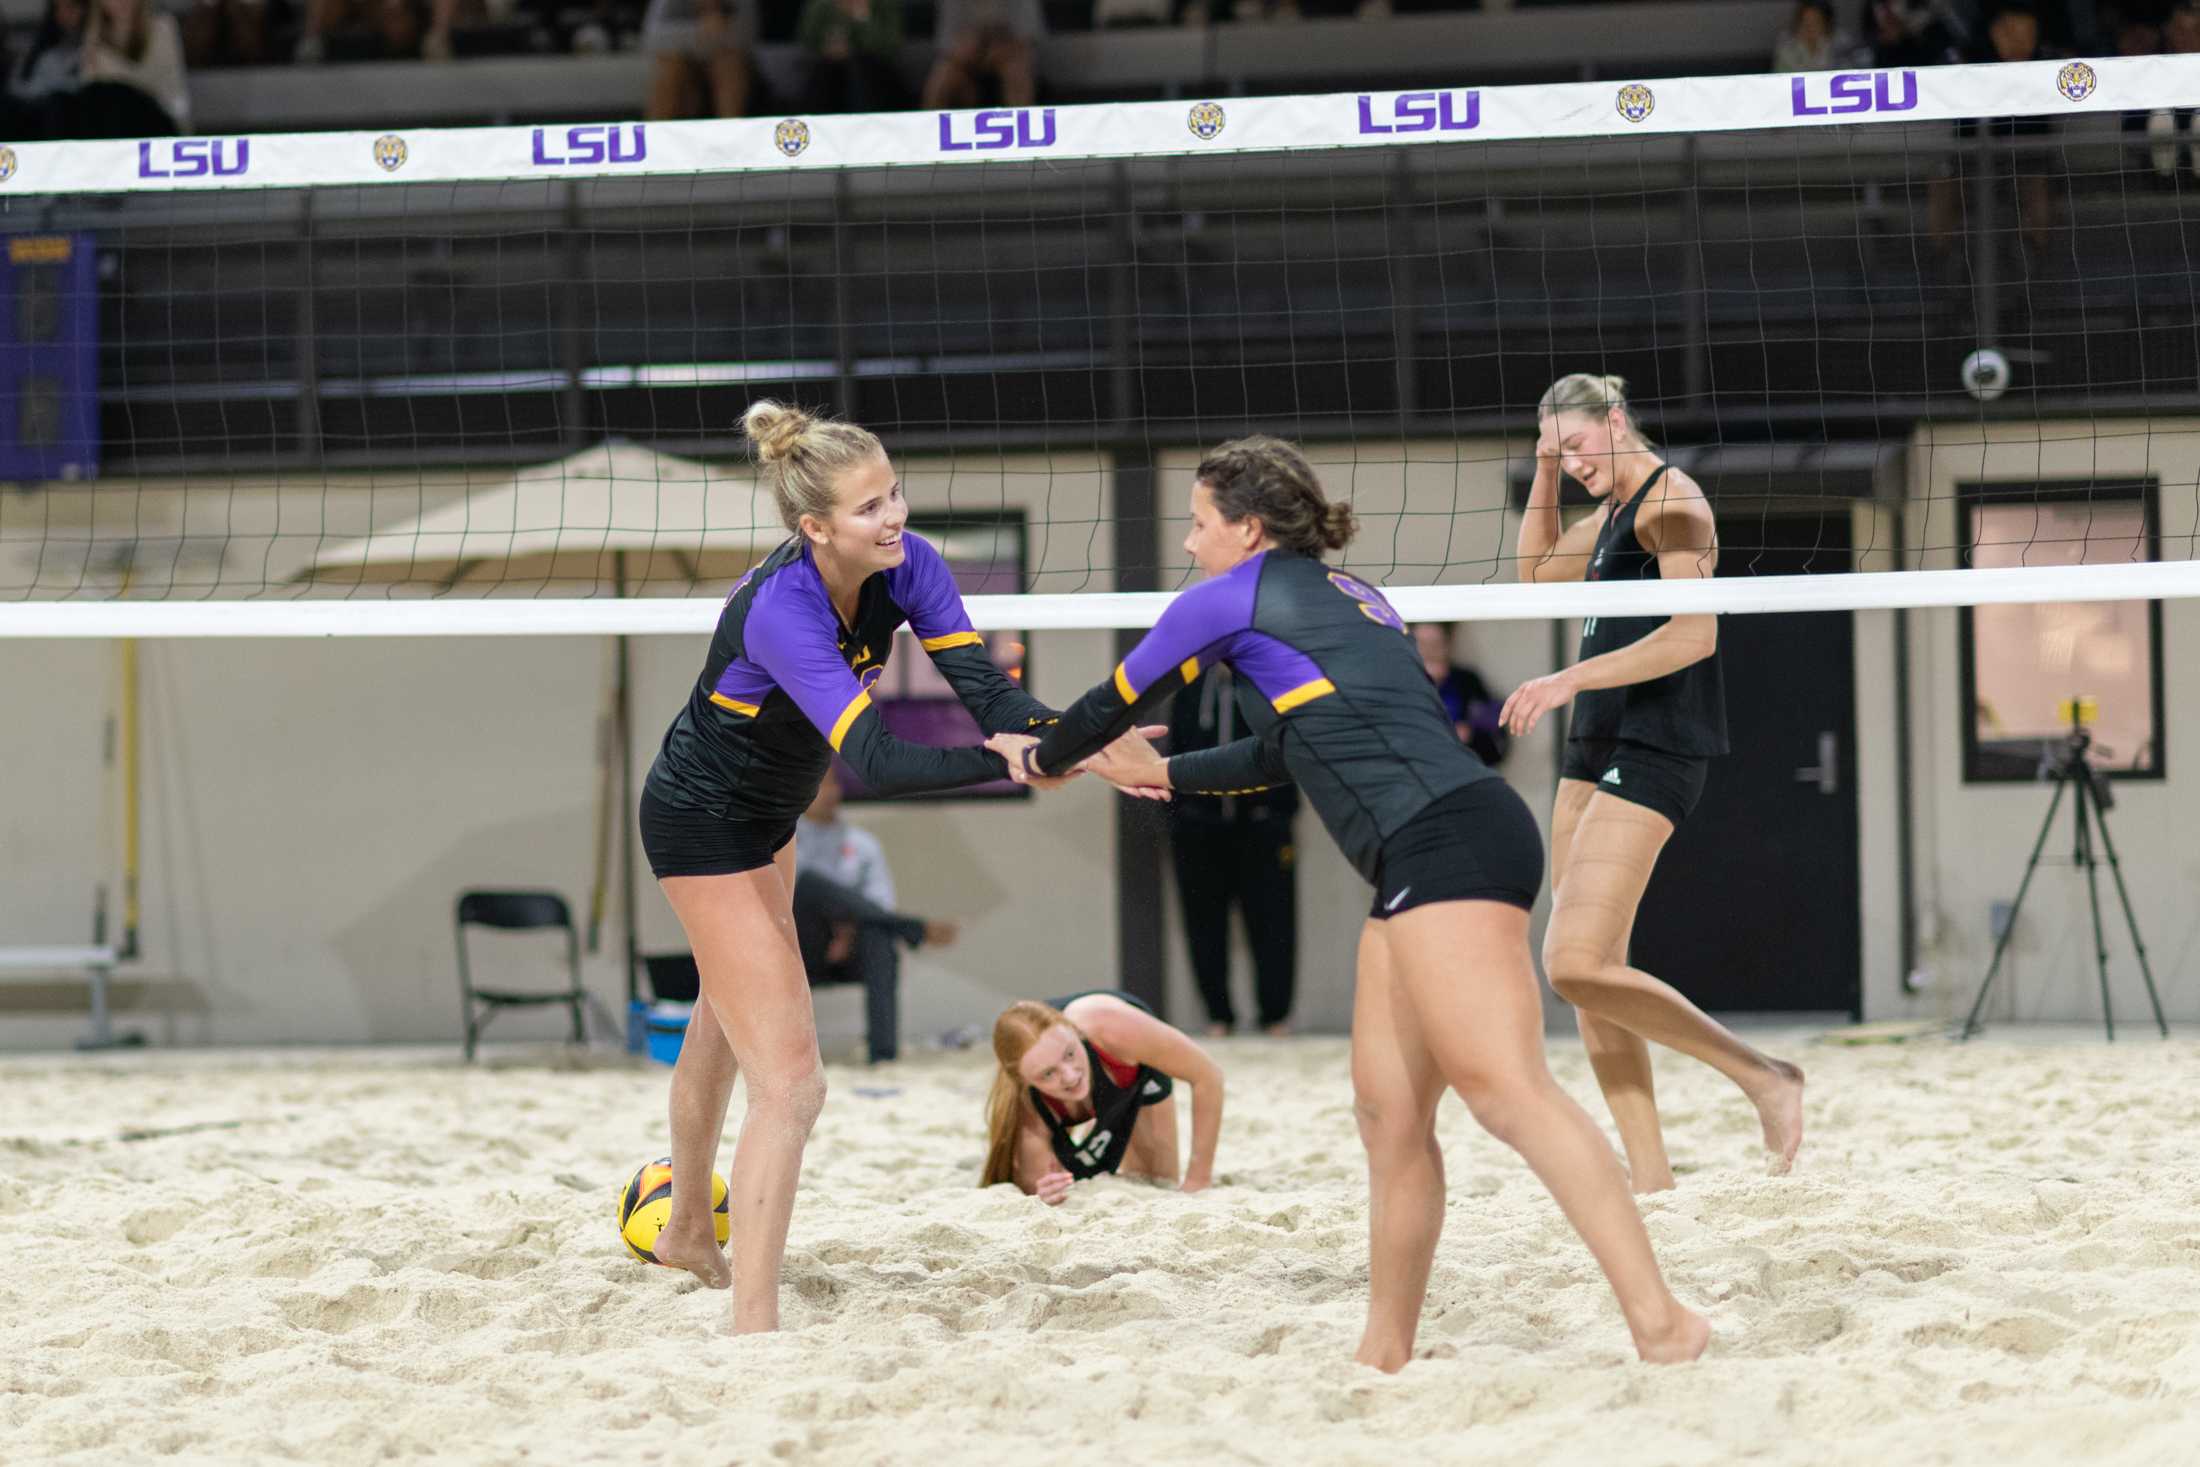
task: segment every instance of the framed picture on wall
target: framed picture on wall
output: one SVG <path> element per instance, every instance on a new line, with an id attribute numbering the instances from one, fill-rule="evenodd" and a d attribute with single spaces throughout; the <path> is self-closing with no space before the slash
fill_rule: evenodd
<path id="1" fill-rule="evenodd" d="M 2090 699 L 2095 711 L 2089 760 L 2103 773 L 2115 778 L 2164 778 L 2163 620 L 2160 601 L 2012 604 L 1959 608 L 1959 653 L 1965 782 L 2035 781 L 2071 731 L 2068 710 L 2072 700 Z M 2157 560 L 2160 546 L 2154 481 L 2044 484 L 1969 483 L 1958 486 L 1959 528 L 1967 566 L 1994 567 L 2124 563 Z"/>
<path id="2" fill-rule="evenodd" d="M 983 733 L 907 627 L 899 631 L 885 668 L 869 691 L 889 733 L 903 740 L 943 747 L 983 742 Z M 1026 586 L 1026 523 L 1020 510 L 946 515 L 911 514 L 906 527 L 938 548 L 963 596 L 1020 594 Z M 1022 681 L 1028 659 L 1028 637 L 1022 632 L 992 631 L 983 633 L 988 654 L 1012 678 Z M 904 799 L 1026 798 L 1031 791 L 1006 780 Z M 866 788 L 849 766 L 836 758 L 835 768 L 848 800 L 882 799 Z"/>

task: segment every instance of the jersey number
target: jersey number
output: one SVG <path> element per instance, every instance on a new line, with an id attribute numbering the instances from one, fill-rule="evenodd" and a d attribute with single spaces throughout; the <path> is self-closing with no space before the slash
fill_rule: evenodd
<path id="1" fill-rule="evenodd" d="M 1356 602 L 1362 614 L 1372 621 L 1402 633 L 1407 631 L 1406 623 L 1375 588 L 1347 574 L 1332 571 L 1326 576 L 1331 584 Z"/>

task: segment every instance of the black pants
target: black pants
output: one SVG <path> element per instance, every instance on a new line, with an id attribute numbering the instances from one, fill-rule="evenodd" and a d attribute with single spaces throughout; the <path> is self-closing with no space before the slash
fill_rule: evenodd
<path id="1" fill-rule="evenodd" d="M 800 954 L 812 984 L 860 982 L 866 991 L 866 1034 L 869 1057 L 874 1063 L 892 1060 L 898 1056 L 898 942 L 920 943 L 924 929 L 921 922 L 881 908 L 855 889 L 813 873 L 798 873 L 792 901 Z M 844 923 L 855 927 L 854 951 L 846 960 L 831 963 L 827 957 L 834 929 Z"/>
<path id="2" fill-rule="evenodd" d="M 908 95 L 892 65 L 861 53 L 837 62 L 820 57 L 812 60 L 804 95 L 805 109 L 813 113 L 861 113 L 903 110 L 909 106 Z"/>
<path id="3" fill-rule="evenodd" d="M 1295 848 L 1289 819 L 1205 823 L 1181 820 L 1172 823 L 1172 852 L 1193 971 L 1211 1022 L 1228 1026 L 1236 1021 L 1229 988 L 1229 917 L 1233 903 L 1244 916 L 1252 954 L 1259 1022 L 1264 1026 L 1282 1023 L 1289 1017 L 1295 990 L 1296 934 Z"/>

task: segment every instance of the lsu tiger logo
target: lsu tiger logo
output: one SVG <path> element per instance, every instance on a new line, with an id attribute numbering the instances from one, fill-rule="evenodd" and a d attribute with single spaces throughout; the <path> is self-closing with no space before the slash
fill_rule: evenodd
<path id="1" fill-rule="evenodd" d="M 1221 105 L 1211 102 L 1202 102 L 1191 107 L 1188 116 L 1188 129 L 1196 137 L 1204 141 L 1211 141 L 1222 133 L 1226 124 L 1226 115 Z"/>
<path id="2" fill-rule="evenodd" d="M 2082 61 L 2074 61 L 2063 66 L 2057 74 L 2056 85 L 2058 92 L 2071 102 L 2080 102 L 2091 96 L 2098 86 L 2098 76 L 2094 68 Z"/>
<path id="3" fill-rule="evenodd" d="M 1654 111 L 1655 103 L 1654 95 L 1650 87 L 1640 84 L 1629 84 L 1620 88 L 1617 94 L 1616 107 L 1620 115 L 1631 123 L 1638 124 L 1647 119 Z"/>
<path id="4" fill-rule="evenodd" d="M 812 140 L 811 130 L 806 122 L 800 119 L 790 118 L 780 122 L 774 130 L 773 138 L 774 146 L 785 156 L 791 159 L 799 156 L 809 147 Z"/>
<path id="5" fill-rule="evenodd" d="M 372 146 L 372 157 L 377 166 L 386 172 L 394 173 L 403 167 L 409 158 L 409 146 L 402 137 L 394 134 L 386 134 L 376 139 Z"/>

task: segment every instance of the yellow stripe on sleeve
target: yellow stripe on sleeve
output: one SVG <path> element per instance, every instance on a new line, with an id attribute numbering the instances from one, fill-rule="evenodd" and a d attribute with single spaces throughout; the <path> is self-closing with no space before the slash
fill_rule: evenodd
<path id="1" fill-rule="evenodd" d="M 1188 685 L 1196 680 L 1200 672 L 1200 666 L 1199 659 L 1195 656 L 1184 661 L 1180 666 L 1178 670 L 1184 682 Z"/>
<path id="2" fill-rule="evenodd" d="M 1284 713 L 1336 691 L 1334 684 L 1328 678 L 1321 678 L 1298 686 L 1280 695 L 1273 700 L 1273 707 L 1277 713 Z"/>
<path id="3" fill-rule="evenodd" d="M 982 635 L 974 630 L 950 633 L 941 636 L 922 639 L 922 647 L 928 654 L 962 646 L 981 645 L 983 641 Z"/>
<path id="4" fill-rule="evenodd" d="M 1135 703 L 1138 695 L 1128 679 L 1124 664 L 1119 664 L 1114 673 L 1114 685 L 1119 695 L 1126 705 Z"/>
<path id="5" fill-rule="evenodd" d="M 714 692 L 709 699 L 711 703 L 747 717 L 756 717 L 760 712 L 760 705 L 739 701 L 721 693 Z"/>
<path id="6" fill-rule="evenodd" d="M 869 691 L 865 690 L 849 703 L 836 720 L 828 736 L 831 747 L 838 752 L 849 730 L 858 717 L 872 704 Z"/>

